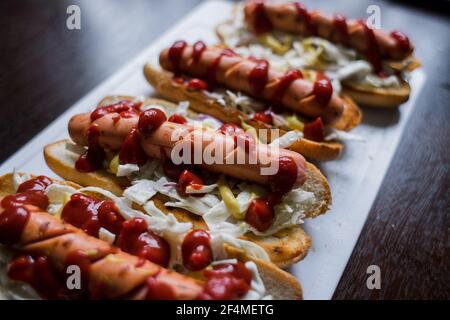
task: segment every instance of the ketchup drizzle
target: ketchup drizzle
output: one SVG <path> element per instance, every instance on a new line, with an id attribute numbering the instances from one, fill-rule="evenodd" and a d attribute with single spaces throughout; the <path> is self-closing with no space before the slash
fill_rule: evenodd
<path id="1" fill-rule="evenodd" d="M 365 54 L 368 60 L 372 65 L 376 74 L 380 74 L 382 70 L 381 60 L 381 56 L 378 45 L 375 35 L 374 30 L 368 26 L 366 22 L 363 20 L 358 20 L 358 23 L 363 26 L 365 32 L 368 40 L 368 46 L 365 52 Z"/>
<path id="2" fill-rule="evenodd" d="M 316 33 L 316 26 L 313 24 L 312 17 L 310 13 L 304 4 L 299 2 L 294 2 L 294 5 L 297 12 L 298 17 L 298 21 L 300 21 L 304 22 L 305 26 L 305 31 L 310 34 L 312 35 Z"/>
<path id="3" fill-rule="evenodd" d="M 168 54 L 169 59 L 172 65 L 173 70 L 175 74 L 179 74 L 180 72 L 180 65 L 182 54 L 187 45 L 186 41 L 179 40 L 174 43 L 170 48 Z"/>
<path id="4" fill-rule="evenodd" d="M 300 70 L 296 69 L 292 69 L 288 71 L 280 78 L 272 97 L 272 103 L 277 106 L 282 105 L 282 99 L 292 82 L 296 81 L 295 80 L 303 78 L 303 76 Z"/>
<path id="5" fill-rule="evenodd" d="M 261 59 L 262 60 L 257 60 L 255 65 L 251 71 L 248 79 L 250 88 L 254 94 L 258 95 L 262 92 L 266 85 L 268 80 L 268 74 L 269 64 L 267 60 Z"/>
<path id="6" fill-rule="evenodd" d="M 268 32 L 273 29 L 272 23 L 268 17 L 265 6 L 264 0 L 257 0 L 259 1 L 255 1 L 254 18 L 253 25 L 255 32 L 255 33 L 260 34 Z"/>
<path id="7" fill-rule="evenodd" d="M 93 124 L 87 129 L 88 148 L 86 152 L 79 157 L 79 158 L 75 163 L 75 167 L 78 171 L 83 172 L 89 172 L 97 170 L 102 168 L 104 159 L 105 159 L 106 155 L 104 151 L 101 147 L 99 142 L 100 132 L 98 125 Z"/>
<path id="8" fill-rule="evenodd" d="M 197 41 L 193 46 L 193 51 L 192 55 L 193 59 L 193 62 L 196 63 L 199 61 L 204 50 L 207 48 L 204 42 L 202 41 Z"/>
<path id="9" fill-rule="evenodd" d="M 230 49 L 223 49 L 216 59 L 214 60 L 208 68 L 206 74 L 206 78 L 208 83 L 211 88 L 213 87 L 216 81 L 216 76 L 218 67 L 222 58 L 225 56 L 231 57 L 236 55 L 234 51 Z"/>
<path id="10" fill-rule="evenodd" d="M 335 14 L 333 20 L 333 26 L 340 38 L 340 40 L 343 44 L 348 43 L 349 34 L 348 31 L 348 26 L 347 22 L 346 17 L 341 14 Z"/>

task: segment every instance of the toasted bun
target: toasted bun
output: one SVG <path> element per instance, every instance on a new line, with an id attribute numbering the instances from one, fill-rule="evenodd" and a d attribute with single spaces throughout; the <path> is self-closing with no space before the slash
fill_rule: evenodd
<path id="1" fill-rule="evenodd" d="M 400 88 L 374 88 L 356 84 L 354 83 L 344 83 L 343 88 L 343 92 L 351 97 L 358 103 L 362 105 L 370 107 L 383 108 L 395 108 L 409 99 L 410 91 L 410 87 L 407 82 L 403 81 Z"/>
<path id="2" fill-rule="evenodd" d="M 252 261 L 256 264 L 261 277 L 265 285 L 267 291 L 274 299 L 281 300 L 293 300 L 302 299 L 302 290 L 300 285 L 296 278 L 287 272 L 282 270 L 271 263 L 259 259 L 247 257 L 242 251 L 225 244 L 225 248 L 230 258 L 236 258 L 243 262 Z M 0 177 L 0 198 L 16 193 L 13 183 L 13 178 L 12 173 L 9 173 Z M 79 190 L 81 186 L 70 181 L 59 181 L 59 183 L 67 184 Z"/>
<path id="3" fill-rule="evenodd" d="M 175 102 L 190 101 L 190 108 L 197 112 L 210 115 L 218 119 L 223 122 L 230 123 L 241 124 L 241 117 L 245 118 L 244 114 L 232 107 L 228 106 L 223 106 L 208 97 L 203 93 L 199 91 L 189 91 L 184 87 L 172 81 L 172 73 L 155 68 L 148 64 L 144 66 L 144 74 L 149 83 L 165 98 Z M 339 157 L 343 147 L 342 144 L 335 142 L 317 142 L 306 139 L 301 139 L 290 148 L 308 158 L 321 161 L 333 160 Z M 361 120 L 361 113 L 356 105 L 347 97 L 344 101 L 346 102 L 343 115 L 336 125 L 336 128 L 342 130 L 349 130 L 359 124 Z"/>

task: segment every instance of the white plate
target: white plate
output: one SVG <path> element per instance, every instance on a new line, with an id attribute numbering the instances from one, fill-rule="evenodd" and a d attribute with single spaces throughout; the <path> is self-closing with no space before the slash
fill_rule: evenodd
<path id="1" fill-rule="evenodd" d="M 366 142 L 355 142 L 347 143 L 343 157 L 338 161 L 327 163 L 321 167 L 329 180 L 333 195 L 333 206 L 327 214 L 305 223 L 305 229 L 312 237 L 313 245 L 308 255 L 304 260 L 289 269 L 299 279 L 303 287 L 305 299 L 330 299 L 335 289 L 360 233 L 398 143 L 402 133 L 425 79 L 422 70 L 413 73 L 411 81 L 412 95 L 408 103 L 404 104 L 397 113 L 375 110 L 364 110 L 364 123 L 351 132 L 364 138 Z M 170 45 L 176 40 L 181 38 L 191 42 L 201 39 L 208 43 L 217 42 L 214 32 L 215 25 L 228 17 L 231 13 L 232 4 L 224 1 L 209 1 L 202 4 L 170 30 L 162 36 L 117 73 L 93 90 L 68 110 L 6 161 L 0 168 L 0 175 L 9 172 L 15 168 L 21 171 L 55 176 L 45 164 L 42 154 L 43 146 L 60 139 L 67 138 L 67 122 L 72 115 L 92 109 L 101 98 L 109 94 L 149 95 L 154 92 L 144 78 L 142 69 L 145 62 L 156 59 L 160 50 Z M 386 226 L 386 228 L 395 228 L 395 226 Z"/>

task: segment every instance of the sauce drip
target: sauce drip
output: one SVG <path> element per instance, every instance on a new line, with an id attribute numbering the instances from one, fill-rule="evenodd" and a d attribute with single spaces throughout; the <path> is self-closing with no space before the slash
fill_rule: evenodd
<path id="1" fill-rule="evenodd" d="M 199 177 L 193 173 L 188 170 L 184 170 L 179 177 L 176 187 L 176 189 L 179 195 L 184 196 L 192 195 L 193 196 L 202 196 L 205 194 L 203 193 L 187 194 L 186 192 L 186 188 L 189 187 L 198 190 L 202 188 L 204 184 L 203 180 Z"/>
<path id="2" fill-rule="evenodd" d="M 204 275 L 208 279 L 200 296 L 201 299 L 217 299 L 221 300 L 242 298 L 249 290 L 252 278 L 252 274 L 242 262 L 238 261 L 237 263 L 233 264 L 226 263 L 217 265 L 210 270 L 205 270 Z"/>
<path id="3" fill-rule="evenodd" d="M 411 49 L 411 45 L 408 37 L 403 33 L 399 31 L 394 31 L 390 33 L 390 35 L 391 37 L 396 40 L 398 48 L 400 48 L 401 52 L 404 54 L 408 53 Z"/>
<path id="4" fill-rule="evenodd" d="M 117 245 L 126 252 L 148 260 L 164 267 L 168 265 L 170 258 L 170 247 L 166 240 L 149 231 L 147 222 L 141 218 L 134 218 L 124 222 L 123 227 L 117 239 Z"/>
<path id="5" fill-rule="evenodd" d="M 298 20 L 303 22 L 305 26 L 305 32 L 311 35 L 317 34 L 316 33 L 316 27 L 312 21 L 312 17 L 310 13 L 304 4 L 299 2 L 294 2 L 294 5 L 297 12 Z"/>
<path id="6" fill-rule="evenodd" d="M 130 117 L 134 115 L 139 115 L 141 111 L 140 112 L 140 107 L 143 103 L 139 101 L 135 102 L 128 100 L 123 100 L 116 103 L 96 108 L 91 114 L 91 121 L 94 121 L 108 114 L 115 113 L 119 113 L 122 117 L 126 118 Z"/>
<path id="7" fill-rule="evenodd" d="M 324 130 L 324 126 L 321 118 L 319 117 L 315 120 L 311 122 L 307 123 L 304 124 L 303 134 L 304 132 L 304 138 L 310 140 L 320 142 L 324 141 L 325 134 Z"/>
<path id="8" fill-rule="evenodd" d="M 277 106 L 282 105 L 282 100 L 286 92 L 289 87 L 295 80 L 303 78 L 303 76 L 300 70 L 296 69 L 292 69 L 288 71 L 280 78 L 272 97 L 272 102 Z"/>
<path id="9" fill-rule="evenodd" d="M 197 41 L 193 46 L 193 51 L 192 55 L 193 59 L 193 62 L 196 63 L 199 61 L 204 50 L 207 48 L 204 42 L 202 41 Z"/>
<path id="10" fill-rule="evenodd" d="M 221 52 L 211 64 L 208 68 L 206 74 L 206 79 L 208 83 L 211 88 L 214 87 L 214 86 L 216 82 L 216 78 L 217 70 L 221 60 L 224 56 L 231 57 L 236 55 L 233 50 L 229 49 L 223 49 Z"/>
<path id="11" fill-rule="evenodd" d="M 99 128 L 96 124 L 92 124 L 87 131 L 88 144 L 88 148 L 85 153 L 80 156 L 75 163 L 75 167 L 78 171 L 83 172 L 91 172 L 102 168 L 104 159 L 105 159 L 106 155 L 104 151 L 101 147 L 99 142 L 100 132 Z"/>
<path id="12" fill-rule="evenodd" d="M 200 229 L 196 229 L 189 232 L 185 237 L 183 241 L 181 249 L 182 253 L 183 265 L 188 269 L 192 271 L 197 271 L 203 269 L 209 265 L 213 259 L 213 255 L 210 243 L 210 237 L 209 233 L 204 230 Z"/>
<path id="13" fill-rule="evenodd" d="M 340 14 L 335 14 L 333 20 L 333 26 L 339 36 L 340 41 L 343 43 L 348 43 L 349 34 L 348 31 L 348 27 L 346 17 Z"/>
<path id="14" fill-rule="evenodd" d="M 119 159 L 121 164 L 131 164 L 142 165 L 146 163 L 147 157 L 141 145 L 139 132 L 137 128 L 133 128 L 128 134 L 125 139 L 121 147 L 119 154 Z"/>
<path id="15" fill-rule="evenodd" d="M 79 193 L 74 193 L 64 207 L 61 214 L 61 219 L 81 229 L 91 236 L 98 237 L 100 228 L 104 228 L 116 235 L 118 235 L 121 230 L 124 219 L 112 200 L 108 200 L 100 201 L 89 196 Z"/>
<path id="16" fill-rule="evenodd" d="M 252 201 L 246 213 L 245 217 L 245 221 L 260 232 L 264 232 L 272 225 L 275 215 L 272 204 L 265 199 L 261 198 L 257 198 Z"/>
<path id="17" fill-rule="evenodd" d="M 180 65 L 182 54 L 187 45 L 186 41 L 177 41 L 170 47 L 168 55 L 170 61 L 172 65 L 173 70 L 175 74 L 179 74 L 180 72 Z"/>
<path id="18" fill-rule="evenodd" d="M 255 1 L 255 5 L 254 16 L 253 26 L 255 33 L 260 34 L 268 32 L 272 30 L 273 28 L 272 24 L 267 14 L 265 6 L 264 0 L 257 0 L 259 1 Z"/>
<path id="19" fill-rule="evenodd" d="M 157 129 L 167 120 L 166 116 L 164 112 L 157 108 L 151 108 L 146 110 L 140 115 L 138 124 L 138 128 L 140 133 L 145 135 L 153 133 L 156 129 Z"/>
<path id="20" fill-rule="evenodd" d="M 381 59 L 381 55 L 379 49 L 378 44 L 376 40 L 375 34 L 373 29 L 369 27 L 365 21 L 363 20 L 359 20 L 358 23 L 362 25 L 366 34 L 368 41 L 368 45 L 365 54 L 368 60 L 372 65 L 376 74 L 380 74 L 382 71 Z"/>
<path id="21" fill-rule="evenodd" d="M 258 60 L 256 61 L 256 65 L 254 67 L 251 71 L 248 79 L 250 88 L 254 94 L 258 95 L 262 92 L 266 85 L 268 80 L 268 72 L 269 64 L 266 60 L 262 59 L 263 60 Z"/>

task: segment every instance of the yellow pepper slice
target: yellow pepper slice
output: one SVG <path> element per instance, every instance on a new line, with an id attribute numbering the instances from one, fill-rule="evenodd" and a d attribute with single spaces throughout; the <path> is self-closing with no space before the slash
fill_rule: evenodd
<path id="1" fill-rule="evenodd" d="M 292 46 L 292 37 L 291 37 L 287 35 L 283 38 L 283 43 L 278 40 L 273 36 L 269 34 L 266 33 L 260 37 L 260 42 L 271 49 L 273 52 L 279 55 L 283 55 L 288 51 L 289 51 Z"/>
<path id="2" fill-rule="evenodd" d="M 113 157 L 109 164 L 109 168 L 110 172 L 114 173 L 115 174 L 117 173 L 119 164 L 119 156 L 117 153 L 117 155 Z"/>
<path id="3" fill-rule="evenodd" d="M 239 203 L 237 201 L 231 189 L 228 185 L 226 180 L 224 176 L 223 175 L 219 177 L 218 184 L 219 191 L 224 202 L 227 208 L 230 212 L 234 218 L 242 220 L 244 216 L 240 211 Z"/>
<path id="4" fill-rule="evenodd" d="M 296 130 L 303 131 L 304 126 L 303 122 L 300 121 L 294 113 L 293 115 L 287 116 L 285 117 L 286 123 L 287 126 L 291 129 Z"/>

